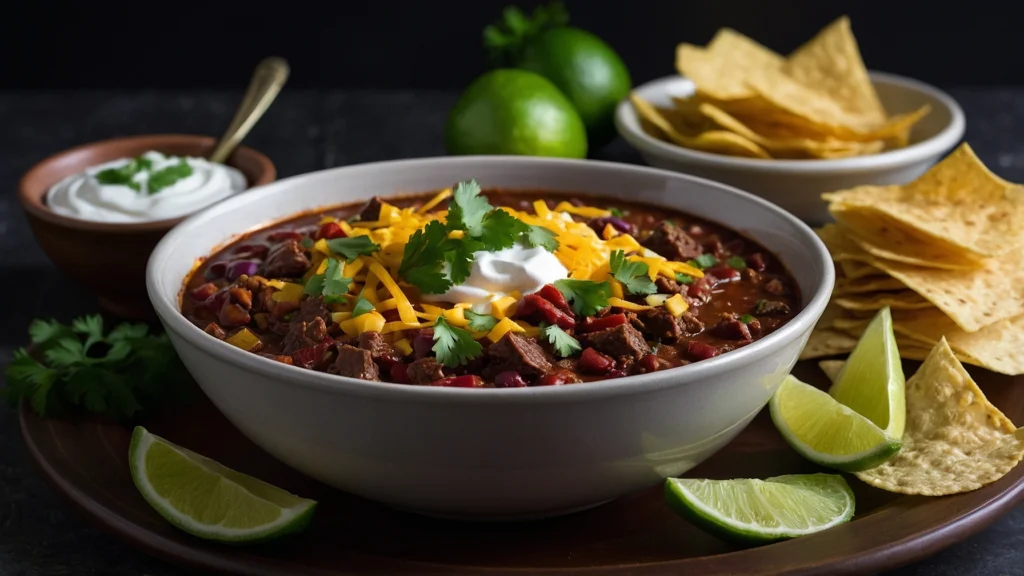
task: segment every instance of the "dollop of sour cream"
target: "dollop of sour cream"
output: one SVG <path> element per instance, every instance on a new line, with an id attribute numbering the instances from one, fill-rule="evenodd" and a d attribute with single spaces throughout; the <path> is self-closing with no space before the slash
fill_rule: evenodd
<path id="1" fill-rule="evenodd" d="M 91 167 L 82 172 L 63 179 L 48 190 L 45 201 L 48 207 L 58 214 L 90 221 L 130 223 L 160 220 L 184 216 L 246 189 L 246 177 L 237 169 L 196 157 L 167 156 L 151 151 L 142 155 L 146 168 L 136 171 L 126 183 L 104 183 L 97 175 L 107 170 L 123 169 L 139 159 L 125 158 Z M 173 171 L 164 173 L 162 187 L 150 193 L 149 178 L 169 168 Z M 189 174 L 174 179 L 174 169 L 186 163 L 191 170 Z"/>
<path id="2" fill-rule="evenodd" d="M 428 301 L 472 304 L 473 311 L 483 314 L 491 313 L 491 302 L 516 291 L 523 295 L 539 291 L 543 286 L 568 277 L 568 271 L 554 254 L 541 247 L 527 247 L 517 244 L 510 248 L 492 252 L 483 251 L 475 252 L 471 272 L 464 282 L 453 286 L 444 294 L 423 294 L 423 299 Z"/>

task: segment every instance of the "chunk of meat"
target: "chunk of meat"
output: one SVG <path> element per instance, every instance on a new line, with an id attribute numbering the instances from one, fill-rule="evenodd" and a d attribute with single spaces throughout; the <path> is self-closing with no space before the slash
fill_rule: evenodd
<path id="1" fill-rule="evenodd" d="M 769 300 L 758 300 L 755 306 L 754 314 L 759 315 L 784 315 L 790 313 L 791 309 L 789 305 L 784 302 Z"/>
<path id="2" fill-rule="evenodd" d="M 407 377 L 412 384 L 425 385 L 441 379 L 445 377 L 442 365 L 435 358 L 421 358 L 409 364 L 406 370 Z"/>
<path id="3" fill-rule="evenodd" d="M 630 324 L 626 323 L 615 327 L 600 331 L 581 335 L 581 339 L 588 345 L 598 351 L 617 359 L 628 358 L 638 359 L 649 353 L 650 349 L 641 333 Z"/>
<path id="4" fill-rule="evenodd" d="M 722 315 L 719 321 L 712 330 L 713 334 L 721 338 L 729 340 L 746 341 L 751 339 L 760 335 L 760 324 L 755 318 L 749 322 L 744 322 L 735 314 L 728 313 Z"/>
<path id="5" fill-rule="evenodd" d="M 384 338 L 379 332 L 373 331 L 361 333 L 358 338 L 359 348 L 369 351 L 375 361 L 389 363 L 398 361 L 398 355 L 394 349 Z"/>
<path id="6" fill-rule="evenodd" d="M 379 219 L 382 206 L 382 202 L 378 197 L 374 196 L 368 202 L 361 211 L 358 218 L 362 221 L 374 221 Z"/>
<path id="7" fill-rule="evenodd" d="M 533 339 L 521 336 L 512 332 L 508 332 L 497 342 L 488 347 L 486 354 L 488 363 L 484 370 L 484 376 L 491 379 L 500 372 L 513 371 L 517 372 L 527 379 L 532 379 L 551 371 L 553 365 L 539 344 Z"/>
<path id="8" fill-rule="evenodd" d="M 370 352 L 366 350 L 345 344 L 337 346 L 337 356 L 333 364 L 328 367 L 328 373 L 371 381 L 379 381 L 379 369 Z"/>
<path id="9" fill-rule="evenodd" d="M 683 261 L 694 258 L 702 254 L 702 249 L 699 243 L 690 236 L 682 229 L 667 222 L 662 222 L 642 244 L 645 247 L 670 260 Z"/>
<path id="10" fill-rule="evenodd" d="M 299 306 L 299 309 L 293 317 L 310 323 L 314 318 L 321 318 L 326 323 L 330 323 L 331 319 L 330 313 L 322 296 L 305 298 Z"/>
<path id="11" fill-rule="evenodd" d="M 659 294 L 680 294 L 687 295 L 688 291 L 688 286 L 684 284 L 680 284 L 675 280 L 659 275 L 654 282 Z"/>
<path id="12" fill-rule="evenodd" d="M 204 331 L 214 337 L 222 340 L 226 338 L 226 333 L 220 326 L 213 322 L 211 322 L 205 327 Z"/>
<path id="13" fill-rule="evenodd" d="M 289 329 L 282 342 L 282 351 L 286 354 L 290 354 L 298 350 L 316 345 L 325 339 L 327 335 L 327 327 L 325 322 L 322 318 L 318 316 L 307 322 L 300 317 L 293 318 L 289 324 Z"/>
<path id="14" fill-rule="evenodd" d="M 703 331 L 704 327 L 700 320 L 688 312 L 677 318 L 664 308 L 654 308 L 638 312 L 631 317 L 631 322 L 647 339 L 665 342 L 674 342 L 684 336 L 690 336 L 698 334 Z"/>
<path id="15" fill-rule="evenodd" d="M 268 353 L 259 353 L 260 356 L 282 363 L 290 365 L 294 365 L 294 362 L 291 356 L 284 355 L 280 355 Z"/>
<path id="16" fill-rule="evenodd" d="M 288 240 L 274 246 L 270 251 L 262 266 L 262 275 L 269 278 L 293 278 L 301 276 L 309 269 L 311 263 L 300 243 L 294 240 Z"/>
<path id="17" fill-rule="evenodd" d="M 785 295 L 788 291 L 784 282 L 778 278 L 771 278 L 762 288 L 767 292 L 779 296 Z"/>

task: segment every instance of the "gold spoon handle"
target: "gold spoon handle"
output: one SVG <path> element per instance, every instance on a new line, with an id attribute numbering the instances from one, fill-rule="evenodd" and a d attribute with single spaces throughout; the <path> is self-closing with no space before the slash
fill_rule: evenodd
<path id="1" fill-rule="evenodd" d="M 272 103 L 286 82 L 289 75 L 289 67 L 286 61 L 279 57 L 270 57 L 263 60 L 257 65 L 247 90 L 229 126 L 209 157 L 210 162 L 223 163 L 245 137 Z"/>

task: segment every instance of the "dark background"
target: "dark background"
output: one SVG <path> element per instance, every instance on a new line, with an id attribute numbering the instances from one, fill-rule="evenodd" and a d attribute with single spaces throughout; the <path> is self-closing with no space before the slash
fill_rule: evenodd
<path id="1" fill-rule="evenodd" d="M 6 3 L 0 22 L 0 89 L 150 89 L 237 88 L 244 84 L 257 60 L 272 53 L 286 57 L 292 65 L 291 88 L 408 88 L 453 89 L 463 86 L 484 68 L 479 30 L 497 17 L 508 0 L 273 1 L 135 2 L 38 1 Z M 910 75 L 941 86 L 990 85 L 1024 85 L 1024 45 L 1021 32 L 1024 3 L 1015 0 L 945 1 L 893 0 L 847 1 L 813 0 L 567 0 L 573 23 L 597 33 L 621 53 L 637 84 L 673 72 L 674 46 L 681 41 L 704 44 L 720 26 L 731 26 L 782 53 L 791 50 L 837 16 L 848 13 L 869 68 Z M 529 8 L 538 3 L 524 0 L 518 4 Z"/>

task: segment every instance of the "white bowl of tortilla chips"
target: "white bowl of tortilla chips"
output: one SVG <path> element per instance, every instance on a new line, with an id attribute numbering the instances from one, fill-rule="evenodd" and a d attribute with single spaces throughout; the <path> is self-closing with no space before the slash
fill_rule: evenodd
<path id="1" fill-rule="evenodd" d="M 818 224 L 831 220 L 820 193 L 863 185 L 903 184 L 917 178 L 961 140 L 965 127 L 964 113 L 951 96 L 929 85 L 906 77 L 865 70 L 848 20 L 844 16 L 786 58 L 729 29 L 722 29 L 705 48 L 682 43 L 677 50 L 677 67 L 682 74 L 663 78 L 636 87 L 630 99 L 620 103 L 615 114 L 618 131 L 652 166 L 700 176 L 730 184 L 763 197 L 808 222 Z"/>

